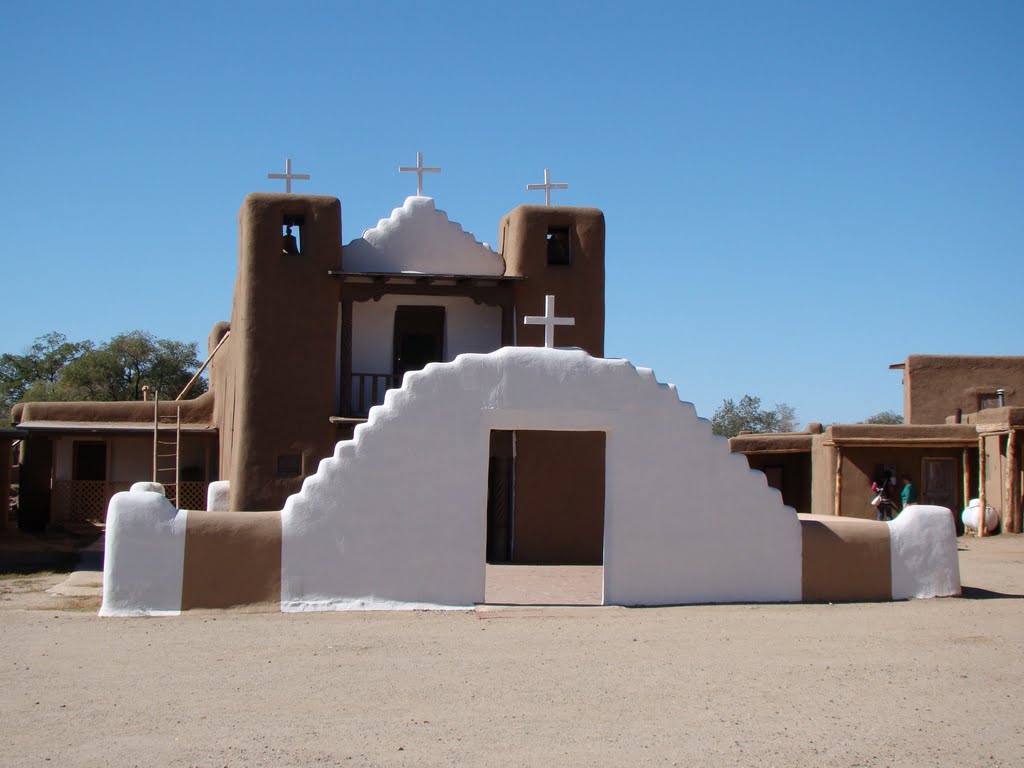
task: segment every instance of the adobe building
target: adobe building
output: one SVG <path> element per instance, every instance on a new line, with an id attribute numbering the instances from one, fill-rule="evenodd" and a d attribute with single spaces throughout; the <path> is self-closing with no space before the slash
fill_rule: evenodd
<path id="1" fill-rule="evenodd" d="M 230 322 L 216 323 L 209 337 L 209 392 L 193 400 L 171 401 L 177 393 L 161 393 L 161 403 L 25 403 L 15 406 L 12 419 L 25 436 L 20 445 L 20 526 L 27 529 L 102 522 L 110 496 L 137 481 L 161 481 L 179 508 L 204 509 L 207 484 L 218 479 L 230 481 L 229 510 L 277 510 L 355 428 L 407 372 L 466 353 L 487 353 L 506 346 L 544 346 L 544 328 L 523 324 L 523 317 L 544 313 L 546 295 L 556 295 L 558 316 L 574 318 L 574 325 L 559 328 L 559 346 L 578 347 L 598 358 L 604 353 L 604 216 L 598 209 L 531 205 L 517 207 L 499 221 L 497 251 L 477 240 L 435 206 L 433 198 L 417 195 L 343 247 L 342 208 L 338 198 L 312 195 L 256 193 L 246 196 L 239 214 L 238 267 Z M 493 433 L 488 473 L 488 556 L 492 561 L 601 563 L 604 501 L 604 433 L 507 431 Z M 168 450 L 174 473 L 160 476 Z"/>
<path id="2" fill-rule="evenodd" d="M 826 428 L 812 423 L 805 432 L 781 434 L 742 434 L 729 440 L 733 451 L 745 454 L 751 467 L 765 472 L 769 483 L 780 490 L 786 502 L 799 512 L 873 519 L 871 483 L 890 472 L 897 479 L 906 472 L 918 488 L 920 502 L 953 509 L 958 532 L 964 532 L 959 512 L 975 497 L 999 512 L 1001 530 L 1021 533 L 1022 483 L 1021 445 L 1024 431 L 1024 357 L 910 355 L 905 362 L 889 368 L 903 372 L 905 425 L 838 424 Z"/>

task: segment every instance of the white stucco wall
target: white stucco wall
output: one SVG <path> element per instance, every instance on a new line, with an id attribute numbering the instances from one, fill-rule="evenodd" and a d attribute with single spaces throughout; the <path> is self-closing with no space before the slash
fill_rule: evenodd
<path id="1" fill-rule="evenodd" d="M 594 359 L 582 351 L 508 347 L 487 355 L 462 355 L 449 365 L 434 364 L 408 376 L 401 390 L 393 390 L 350 441 L 343 442 L 286 504 L 283 513 L 282 609 L 289 610 L 426 605 L 467 606 L 484 599 L 486 490 L 490 429 L 599 430 L 607 432 L 604 567 L 604 603 L 630 605 L 738 601 L 797 601 L 801 595 L 801 534 L 797 516 L 739 454 L 730 454 L 726 440 L 712 435 L 708 421 L 698 419 L 691 404 L 680 402 L 674 388 L 657 383 L 652 373 L 621 360 Z"/>
<path id="2" fill-rule="evenodd" d="M 144 436 L 140 436 L 112 438 L 108 455 L 109 459 L 108 478 L 113 481 L 137 481 L 148 480 L 152 479 L 153 444 L 151 435 Z"/>
<path id="3" fill-rule="evenodd" d="M 60 480 L 73 480 L 74 442 L 107 442 L 107 479 L 112 482 L 131 482 L 152 479 L 152 437 L 149 433 L 137 435 L 66 436 L 55 439 L 55 479 Z M 181 457 L 181 467 L 197 466 L 206 471 L 206 448 L 209 438 L 187 435 L 182 436 Z"/>
<path id="4" fill-rule="evenodd" d="M 69 437 L 59 437 L 54 440 L 54 476 L 56 480 L 72 480 L 73 476 L 73 438 Z"/>
<path id="5" fill-rule="evenodd" d="M 929 505 L 912 505 L 903 510 L 894 520 L 888 523 L 890 530 L 892 597 L 897 600 L 902 599 L 959 595 L 961 591 L 956 533 L 953 514 L 948 508 Z"/>
<path id="6" fill-rule="evenodd" d="M 174 615 L 180 613 L 183 577 L 185 534 L 187 511 L 177 511 L 162 493 L 144 490 L 116 493 L 108 506 L 105 540 L 102 616 L 147 615 Z"/>
<path id="7" fill-rule="evenodd" d="M 389 218 L 380 220 L 376 227 L 366 230 L 361 237 L 344 246 L 342 256 L 343 270 L 355 272 L 413 272 L 433 274 L 486 275 L 504 275 L 504 260 L 485 243 L 480 243 L 458 224 L 449 220 L 445 212 L 436 208 L 432 198 L 413 196 L 407 199 L 401 208 L 394 209 Z"/>

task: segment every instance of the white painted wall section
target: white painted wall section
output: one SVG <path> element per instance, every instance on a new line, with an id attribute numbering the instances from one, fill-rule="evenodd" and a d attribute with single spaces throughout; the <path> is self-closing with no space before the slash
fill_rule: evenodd
<path id="1" fill-rule="evenodd" d="M 353 305 L 353 325 L 352 371 L 362 373 L 390 373 L 392 369 L 395 313 L 399 306 L 442 306 L 445 310 L 444 360 L 449 362 L 462 353 L 486 353 L 498 349 L 501 344 L 501 309 L 475 303 L 472 299 L 460 297 L 410 296 L 386 295 L 378 301 L 358 302 Z"/>
<path id="2" fill-rule="evenodd" d="M 928 505 L 912 505 L 904 510 L 890 523 L 891 573 L 893 599 L 922 598 L 959 595 L 961 591 L 956 533 L 952 511 L 944 507 Z"/>
<path id="3" fill-rule="evenodd" d="M 173 615 L 180 614 L 187 512 L 176 510 L 161 492 L 150 490 L 135 490 L 115 494 L 109 504 L 106 524 L 102 616 Z M 140 489 L 151 484 L 138 483 Z"/>
<path id="4" fill-rule="evenodd" d="M 343 247 L 342 262 L 344 270 L 355 272 L 407 272 L 431 274 L 470 275 L 503 275 L 505 270 L 504 260 L 485 243 L 479 242 L 458 224 L 449 220 L 445 212 L 436 208 L 432 198 L 413 196 L 407 199 L 401 208 L 394 209 L 389 218 L 380 220 L 376 227 L 366 230 L 361 237 Z"/>
<path id="5" fill-rule="evenodd" d="M 207 489 L 207 511 L 216 512 L 224 512 L 229 511 L 230 507 L 229 503 L 230 481 L 224 480 L 214 481 L 209 483 Z"/>
<path id="6" fill-rule="evenodd" d="M 797 516 L 741 456 L 730 454 L 726 440 L 712 436 L 708 422 L 697 418 L 692 405 L 680 402 L 674 388 L 657 383 L 651 371 L 634 369 L 627 361 L 596 359 L 579 350 L 505 348 L 487 355 L 463 355 L 448 365 L 434 364 L 406 376 L 402 389 L 392 390 L 351 441 L 343 442 L 286 504 L 283 513 L 282 609 L 289 610 L 388 606 L 396 604 L 467 606 L 484 599 L 486 484 L 490 429 L 606 430 L 605 602 L 632 605 L 736 601 L 793 601 L 801 599 L 801 535 Z"/>

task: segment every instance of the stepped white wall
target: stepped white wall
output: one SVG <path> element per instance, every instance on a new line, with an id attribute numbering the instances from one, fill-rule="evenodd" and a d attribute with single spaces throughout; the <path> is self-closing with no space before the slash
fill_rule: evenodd
<path id="1" fill-rule="evenodd" d="M 798 601 L 801 596 L 801 535 L 797 516 L 766 483 L 763 474 L 749 470 L 744 457 L 729 453 L 727 441 L 711 434 L 709 422 L 697 418 L 692 405 L 680 402 L 674 387 L 658 384 L 650 370 L 633 368 L 626 360 L 594 359 L 582 351 L 533 348 L 505 348 L 486 355 L 461 355 L 451 364 L 434 364 L 407 376 L 403 388 L 392 391 L 350 441 L 343 442 L 286 504 L 283 512 L 282 608 L 289 610 L 427 605 L 467 606 L 484 599 L 488 443 L 490 429 L 595 430 L 606 431 L 605 603 L 626 605 L 745 601 Z"/>

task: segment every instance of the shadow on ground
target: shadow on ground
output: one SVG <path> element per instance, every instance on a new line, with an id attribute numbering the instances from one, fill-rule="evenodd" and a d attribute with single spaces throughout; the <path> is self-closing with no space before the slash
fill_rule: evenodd
<path id="1" fill-rule="evenodd" d="M 103 570 L 102 528 L 87 530 L 37 534 L 18 532 L 9 532 L 0 537 L 0 574 L 31 574 L 43 572 L 65 573 L 76 569 L 89 570 Z"/>
<path id="2" fill-rule="evenodd" d="M 1024 599 L 1024 595 L 1004 593 L 977 587 L 963 585 L 961 597 L 965 599 L 977 600 L 998 599 Z"/>

